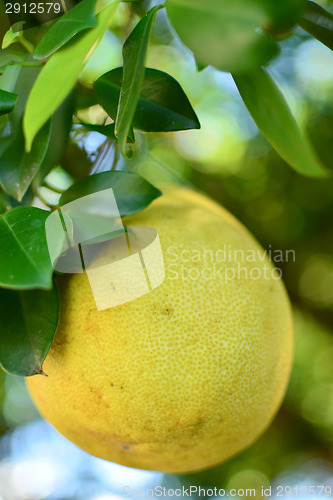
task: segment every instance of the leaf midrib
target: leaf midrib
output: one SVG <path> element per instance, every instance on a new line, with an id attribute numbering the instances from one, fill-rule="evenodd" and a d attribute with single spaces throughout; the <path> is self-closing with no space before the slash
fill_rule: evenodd
<path id="1" fill-rule="evenodd" d="M 119 125 L 118 122 L 118 113 L 120 109 L 121 100 L 122 96 L 126 99 L 125 105 L 123 109 L 128 108 L 129 96 L 131 96 L 134 85 L 137 81 L 137 78 L 132 78 L 131 81 L 130 86 L 128 91 L 123 91 L 121 86 L 120 90 L 118 110 L 115 122 L 115 133 L 117 136 L 117 129 L 121 126 L 122 122 L 126 123 L 127 119 L 126 113 L 123 112 L 122 116 L 125 118 L 119 119 Z M 145 60 L 147 49 L 147 45 L 151 31 L 153 19 L 157 12 L 161 7 L 160 5 L 154 8 L 153 12 L 151 12 L 145 31 L 144 38 L 145 36 L 145 46 L 143 56 Z M 134 67 L 133 73 L 137 77 L 138 68 L 141 64 L 141 57 L 136 58 L 136 63 Z M 128 127 L 126 125 L 125 134 L 125 143 L 131 124 L 136 108 L 134 108 L 133 114 Z M 144 64 L 142 70 L 143 75 L 142 82 L 144 78 L 145 67 Z M 123 71 L 123 83 L 124 79 L 125 61 L 124 60 Z M 142 50 L 138 53 L 142 56 Z M 139 101 L 141 87 L 139 93 Z"/>

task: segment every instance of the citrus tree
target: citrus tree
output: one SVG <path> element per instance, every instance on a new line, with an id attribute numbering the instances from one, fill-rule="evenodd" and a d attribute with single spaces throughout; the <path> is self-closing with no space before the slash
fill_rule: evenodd
<path id="1" fill-rule="evenodd" d="M 163 38 L 180 40 L 188 49 L 189 60 L 194 58 L 198 73 L 208 66 L 230 73 L 248 110 L 259 129 L 279 155 L 300 175 L 316 178 L 328 178 L 331 172 L 320 160 L 309 139 L 297 122 L 282 92 L 270 73 L 270 66 L 285 39 L 298 36 L 299 27 L 328 47 L 333 49 L 333 16 L 329 9 L 330 2 L 325 7 L 308 0 L 181 0 L 167 0 L 165 4 L 150 6 L 145 1 L 127 2 L 100 0 L 82 0 L 67 11 L 66 4 L 49 4 L 48 13 L 44 4 L 35 13 L 35 7 L 23 11 L 23 4 L 5 4 L 1 6 L 2 49 L 0 53 L 0 185 L 0 287 L 1 300 L 0 365 L 11 374 L 29 376 L 43 372 L 43 363 L 52 343 L 59 320 L 59 296 L 53 280 L 54 271 L 50 260 L 45 233 L 45 222 L 51 211 L 79 197 L 110 187 L 114 189 L 121 217 L 138 213 L 162 194 L 160 190 L 138 174 L 131 172 L 130 161 L 142 154 L 141 132 L 154 134 L 201 128 L 199 120 L 181 85 L 170 75 L 156 68 L 145 67 L 152 32 L 162 46 Z M 87 161 L 78 145 L 78 135 L 94 131 L 104 138 L 102 145 L 93 153 L 92 161 Z M 116 38 L 122 45 L 122 66 L 116 66 L 109 54 Z M 59 194 L 56 203 L 43 197 L 44 186 Z M 99 173 L 99 166 L 106 157 L 107 168 Z M 123 168 L 121 157 L 129 160 Z"/>

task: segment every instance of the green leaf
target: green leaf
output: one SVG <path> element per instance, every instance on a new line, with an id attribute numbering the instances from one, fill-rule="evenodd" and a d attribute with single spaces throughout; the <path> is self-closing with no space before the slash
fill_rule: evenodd
<path id="1" fill-rule="evenodd" d="M 26 153 L 24 149 L 24 138 L 21 125 L 19 125 L 13 138 L 6 149 L 4 150 L 0 159 L 0 182 L 6 192 L 19 201 L 21 201 L 28 188 L 41 165 L 46 154 L 50 138 L 50 122 L 48 122 L 39 132 L 35 138 L 30 152 Z"/>
<path id="2" fill-rule="evenodd" d="M 78 198 L 100 191 L 110 188 L 113 189 L 120 215 L 123 216 L 134 214 L 142 210 L 152 202 L 156 198 L 160 196 L 161 192 L 147 181 L 136 174 L 120 171 L 110 171 L 91 175 L 79 181 L 70 187 L 62 196 L 60 200 L 60 205 L 62 206 Z"/>
<path id="3" fill-rule="evenodd" d="M 146 68 L 138 102 L 133 118 L 133 127 L 140 130 L 148 132 L 164 132 L 200 128 L 200 124 L 196 115 L 186 95 L 178 82 L 168 74 L 158 70 Z M 98 101 L 111 117 L 115 119 L 122 81 L 123 68 L 117 68 L 101 76 L 94 84 Z"/>
<path id="4" fill-rule="evenodd" d="M 201 66 L 211 65 L 223 71 L 244 72 L 259 66 L 269 61 L 278 51 L 277 45 L 271 37 L 263 31 L 265 26 L 272 26 L 274 22 L 268 8 L 273 0 L 204 0 L 167 0 L 166 4 L 168 16 L 179 37 L 193 52 L 196 60 L 200 61 Z M 274 1 L 277 5 L 280 2 Z"/>
<path id="5" fill-rule="evenodd" d="M 106 136 L 107 137 L 115 141 L 116 141 L 116 139 L 114 131 L 115 124 L 113 123 L 106 125 L 96 125 L 85 123 L 79 123 L 85 128 L 90 131 L 94 131 Z M 128 143 L 134 143 L 135 141 L 134 133 L 132 128 L 131 128 L 128 135 L 127 140 Z"/>
<path id="6" fill-rule="evenodd" d="M 4 50 L 0 50 L 0 68 L 2 73 L 4 68 L 5 67 L 11 64 L 20 63 L 24 61 L 28 58 L 28 55 L 26 51 L 21 47 L 17 45 L 13 46 L 8 49 Z"/>
<path id="7" fill-rule="evenodd" d="M 3 115 L 8 113 L 12 111 L 15 106 L 17 98 L 17 94 L 5 91 L 5 90 L 0 89 L 0 115 Z"/>
<path id="8" fill-rule="evenodd" d="M 1 215 L 11 208 L 9 197 L 4 191 L 0 189 L 0 215 Z"/>
<path id="9" fill-rule="evenodd" d="M 4 49 L 8 47 L 12 44 L 18 42 L 22 36 L 22 23 L 21 21 L 12 25 L 8 31 L 5 34 L 2 41 L 2 49 Z"/>
<path id="10" fill-rule="evenodd" d="M 333 15 L 327 11 L 317 4 L 311 1 L 307 1 L 306 5 L 306 9 L 304 14 L 299 23 L 302 28 L 310 34 L 328 47 L 333 51 Z"/>
<path id="11" fill-rule="evenodd" d="M 233 77 L 243 100 L 258 127 L 266 138 L 287 163 L 299 173 L 311 177 L 326 177 L 329 173 L 320 162 L 307 138 L 302 132 L 296 122 L 282 94 L 269 74 L 264 69 L 258 69 L 246 75 L 233 75 Z"/>
<path id="12" fill-rule="evenodd" d="M 127 155 L 126 150 L 126 142 L 132 122 L 139 98 L 145 72 L 145 62 L 149 39 L 156 13 L 162 7 L 158 5 L 149 10 L 136 26 L 123 45 L 123 77 L 121 90 L 117 114 L 115 122 L 115 134 L 118 139 L 119 151 L 125 156 Z"/>
<path id="13" fill-rule="evenodd" d="M 39 74 L 36 80 L 28 99 L 23 122 L 23 127 L 26 143 L 26 150 L 30 151 L 33 139 L 38 131 L 65 99 L 75 84 L 79 74 L 83 66 L 98 45 L 115 14 L 119 2 L 115 0 L 101 11 L 97 16 L 98 26 L 87 32 L 79 33 L 74 41 L 66 47 L 52 55 Z"/>
<path id="14" fill-rule="evenodd" d="M 76 107 L 78 110 L 83 109 L 85 109 L 98 104 L 97 100 L 96 95 L 93 89 L 89 89 L 85 87 L 81 86 L 76 89 Z"/>
<path id="15" fill-rule="evenodd" d="M 34 288 L 51 289 L 52 285 L 52 275 L 53 271 L 50 259 L 46 240 L 45 227 L 45 222 L 50 212 L 35 207 L 27 206 L 20 206 L 7 211 L 4 215 L 0 216 L 0 286 L 12 289 L 30 289 Z"/>
<path id="16" fill-rule="evenodd" d="M 34 290 L 30 291 L 12 291 L 0 289 L 0 316 L 5 319 L 0 329 L 0 365 L 9 373 L 20 376 L 30 376 L 43 373 L 42 365 L 52 343 L 59 320 L 59 296 L 55 286 L 51 291 Z"/>
<path id="17" fill-rule="evenodd" d="M 95 8 L 96 0 L 83 0 L 65 14 L 52 26 L 39 43 L 34 53 L 34 57 L 38 59 L 43 59 L 49 56 L 59 49 L 75 35 L 84 30 L 95 27 L 98 24 L 95 16 Z"/>

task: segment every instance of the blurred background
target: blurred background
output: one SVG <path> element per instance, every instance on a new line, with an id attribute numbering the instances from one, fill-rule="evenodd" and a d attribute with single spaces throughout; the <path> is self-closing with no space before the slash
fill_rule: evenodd
<path id="1" fill-rule="evenodd" d="M 138 489 L 162 485 L 173 489 L 182 484 L 227 489 L 256 488 L 256 499 L 262 498 L 261 489 L 273 485 L 272 498 L 276 497 L 276 485 L 288 486 L 281 495 L 293 498 L 301 496 L 328 497 L 330 489 L 301 495 L 295 486 L 333 486 L 333 179 L 315 180 L 299 176 L 277 155 L 259 132 L 241 100 L 231 76 L 209 67 L 198 73 L 191 53 L 174 36 L 164 13 L 160 12 L 157 17 L 146 66 L 166 71 L 181 83 L 201 122 L 201 130 L 164 134 L 136 134 L 137 151 L 133 161 L 120 159 L 116 168 L 137 172 L 162 189 L 168 184 L 184 184 L 200 189 L 218 201 L 243 222 L 267 250 L 295 250 L 295 259 L 276 263 L 282 270 L 285 283 L 293 303 L 296 335 L 295 362 L 287 394 L 281 410 L 266 433 L 246 451 L 224 464 L 197 474 L 175 476 L 126 468 L 90 456 L 65 439 L 39 417 L 29 397 L 23 379 L 0 372 L 0 500 L 115 500 L 123 497 L 123 486 Z M 281 52 L 269 67 L 282 89 L 298 121 L 308 132 L 323 162 L 333 169 L 332 139 L 333 121 L 333 53 L 297 27 L 293 36 L 281 40 Z M 109 169 L 113 158 L 113 149 L 98 132 L 86 132 L 78 123 L 71 135 L 70 145 L 61 163 L 48 177 L 49 185 L 65 188 L 77 177 Z M 91 86 L 93 81 L 110 68 L 121 65 L 121 45 L 133 26 L 149 6 L 147 2 L 138 2 L 134 9 L 123 3 L 112 32 L 107 34 L 81 74 L 82 89 Z M 77 118 L 90 123 L 103 123 L 106 115 L 100 107 L 88 102 L 86 90 L 82 90 L 82 107 Z M 56 204 L 59 194 L 42 187 L 36 205 L 43 206 L 41 199 Z M 324 7 L 330 8 L 327 2 L 318 2 Z"/>

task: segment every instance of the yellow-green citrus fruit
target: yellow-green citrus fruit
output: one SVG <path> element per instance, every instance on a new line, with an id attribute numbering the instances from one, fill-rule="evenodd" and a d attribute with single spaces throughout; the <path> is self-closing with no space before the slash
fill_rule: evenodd
<path id="1" fill-rule="evenodd" d="M 86 274 L 77 274 L 60 280 L 61 307 L 60 322 L 55 338 L 44 364 L 47 377 L 39 375 L 28 378 L 27 384 L 39 410 L 63 435 L 91 454 L 132 467 L 180 473 L 203 469 L 227 459 L 253 442 L 269 425 L 278 409 L 285 391 L 291 367 L 293 338 L 290 304 L 282 282 L 264 251 L 244 227 L 224 209 L 204 196 L 185 189 L 174 189 L 167 192 L 139 214 L 123 219 L 127 226 L 148 226 L 157 229 L 163 251 L 166 275 L 162 284 L 149 293 L 124 304 L 98 312 Z"/>

